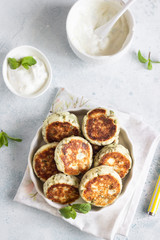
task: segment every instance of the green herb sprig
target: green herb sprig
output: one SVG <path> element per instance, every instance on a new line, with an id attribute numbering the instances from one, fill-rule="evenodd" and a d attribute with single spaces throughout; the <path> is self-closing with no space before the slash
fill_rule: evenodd
<path id="1" fill-rule="evenodd" d="M 147 63 L 148 61 L 147 68 L 148 70 L 152 70 L 152 63 L 160 63 L 160 61 L 152 61 L 150 57 L 151 56 L 151 52 L 149 52 L 148 57 L 148 59 L 144 58 L 142 55 L 140 49 L 138 52 L 138 60 L 142 63 Z"/>
<path id="2" fill-rule="evenodd" d="M 77 215 L 76 211 L 77 211 L 84 214 L 88 213 L 91 209 L 91 205 L 88 203 L 83 203 L 81 204 L 76 204 L 70 205 L 66 207 L 61 208 L 59 211 L 63 217 L 67 218 L 68 219 L 70 218 L 75 219 Z"/>
<path id="3" fill-rule="evenodd" d="M 22 139 L 11 137 L 6 133 L 3 131 L 1 131 L 0 134 L 0 148 L 4 145 L 8 147 L 8 139 L 19 142 L 23 141 L 22 140 Z"/>
<path id="4" fill-rule="evenodd" d="M 17 60 L 14 58 L 8 58 L 8 63 L 11 69 L 16 69 L 22 65 L 24 68 L 28 70 L 30 66 L 34 65 L 38 62 L 31 56 L 27 56 L 27 57 L 22 58 L 18 60 Z"/>

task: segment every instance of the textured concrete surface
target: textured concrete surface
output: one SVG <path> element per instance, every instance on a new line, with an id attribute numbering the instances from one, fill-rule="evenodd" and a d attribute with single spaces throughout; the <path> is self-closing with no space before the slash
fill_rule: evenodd
<path id="1" fill-rule="evenodd" d="M 121 110 L 128 112 L 134 112 L 143 116 L 144 120 L 151 125 L 158 131 L 160 131 L 160 113 L 159 109 L 160 103 L 160 64 L 154 64 L 152 71 L 146 70 L 146 66 L 138 62 L 137 57 L 137 53 L 140 48 L 146 57 L 150 50 L 153 60 L 160 60 L 160 30 L 159 26 L 160 18 L 160 0 L 144 0 L 138 1 L 132 6 L 132 10 L 135 17 L 136 25 L 136 29 L 134 39 L 130 50 L 117 62 L 109 66 L 107 64 L 96 66 L 91 64 L 87 64 L 78 59 L 69 47 L 66 36 L 65 25 L 67 14 L 70 8 L 75 1 L 71 0 L 34 0 L 22 1 L 18 0 L 10 1 L 0 0 L 0 14 L 1 18 L 0 25 L 1 32 L 0 37 L 0 63 L 2 67 L 3 60 L 8 51 L 17 46 L 24 45 L 31 45 L 38 48 L 46 54 L 51 63 L 53 72 L 53 80 L 50 89 L 43 95 L 35 99 L 24 99 L 14 96 L 6 87 L 1 74 L 0 79 L 0 129 L 5 130 L 9 135 L 20 137 L 24 140 L 22 143 L 9 142 L 9 148 L 4 147 L 0 149 L 0 173 L 1 177 L 0 186 L 1 191 L 0 206 L 0 213 L 1 239 L 4 240 L 45 240 L 76 240 L 84 239 L 87 240 L 93 240 L 98 238 L 82 232 L 60 219 L 52 216 L 48 214 L 12 201 L 23 176 L 27 163 L 27 159 L 30 143 L 37 129 L 41 124 L 45 117 L 49 109 L 56 92 L 56 87 L 61 86 L 65 87 L 73 93 L 77 94 L 81 94 L 89 98 L 97 99 L 112 105 Z M 135 217 L 129 233 L 129 240 L 155 240 L 159 239 L 160 231 L 160 209 L 155 217 L 149 217 L 146 213 L 153 190 L 160 171 L 160 145 L 153 160 Z M 124 239 L 118 236 L 116 240 Z"/>

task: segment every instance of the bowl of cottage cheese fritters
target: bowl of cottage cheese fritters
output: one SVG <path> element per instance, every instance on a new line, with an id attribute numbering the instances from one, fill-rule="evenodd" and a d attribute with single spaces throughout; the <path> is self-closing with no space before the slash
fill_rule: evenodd
<path id="1" fill-rule="evenodd" d="M 125 190 L 129 181 L 132 170 L 133 162 L 132 144 L 126 131 L 121 127 L 119 122 L 113 111 L 103 108 L 94 108 L 96 109 L 86 110 L 59 112 L 53 113 L 45 119 L 42 126 L 38 131 L 32 142 L 29 155 L 29 165 L 31 178 L 39 194 L 52 206 L 59 208 L 63 205 L 75 202 L 85 202 L 90 203 L 93 207 L 98 209 L 113 204 Z"/>

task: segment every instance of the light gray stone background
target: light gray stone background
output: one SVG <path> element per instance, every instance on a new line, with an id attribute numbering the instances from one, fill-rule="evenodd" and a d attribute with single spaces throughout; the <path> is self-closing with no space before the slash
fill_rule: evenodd
<path id="1" fill-rule="evenodd" d="M 151 71 L 147 70 L 145 65 L 138 62 L 137 57 L 137 53 L 140 48 L 146 57 L 151 50 L 151 55 L 154 60 L 160 60 L 160 0 L 144 0 L 138 1 L 131 7 L 136 21 L 136 29 L 134 39 L 130 50 L 117 62 L 110 66 L 106 64 L 98 66 L 84 63 L 76 57 L 70 48 L 67 41 L 65 27 L 65 23 L 68 11 L 75 1 L 73 0 L 29 0 L 25 1 L 19 0 L 0 0 L 0 64 L 2 65 L 5 55 L 14 47 L 22 45 L 31 45 L 36 47 L 46 54 L 51 63 L 53 72 L 53 79 L 50 89 L 43 95 L 35 99 L 23 99 L 12 94 L 6 87 L 1 73 L 0 80 L 0 129 L 2 129 L 12 136 L 22 137 L 23 141 L 22 143 L 9 142 L 9 147 L 4 147 L 0 149 L 0 188 L 1 192 L 0 201 L 0 240 L 79 240 L 83 239 L 88 240 L 95 240 L 99 238 L 80 231 L 62 220 L 42 211 L 22 205 L 12 201 L 15 195 L 24 173 L 27 163 L 27 157 L 31 140 L 47 114 L 56 92 L 56 87 L 61 86 L 65 87 L 75 94 L 82 94 L 88 98 L 97 99 L 106 104 L 111 104 L 120 110 L 128 112 L 133 112 L 143 116 L 144 120 L 151 125 L 158 131 L 160 131 L 160 64 L 154 64 Z M 154 157 L 134 220 L 129 233 L 128 240 L 156 240 L 160 239 L 160 208 L 155 217 L 149 217 L 146 213 L 160 170 L 160 146 L 159 146 Z M 116 240 L 123 239 L 117 235 Z"/>

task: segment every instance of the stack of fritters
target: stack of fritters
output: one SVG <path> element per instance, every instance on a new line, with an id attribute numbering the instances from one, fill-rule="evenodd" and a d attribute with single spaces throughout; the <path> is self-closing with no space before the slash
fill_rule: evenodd
<path id="1" fill-rule="evenodd" d="M 82 124 L 82 134 L 81 136 L 80 126 L 77 118 L 73 113 L 65 112 L 52 114 L 45 120 L 42 129 L 42 135 L 44 140 L 47 144 L 41 147 L 35 154 L 33 160 L 33 168 L 36 175 L 41 181 L 45 182 L 43 186 L 45 196 L 51 200 L 63 204 L 71 203 L 81 196 L 85 201 L 99 207 L 103 207 L 113 203 L 118 197 L 121 192 L 122 186 L 122 182 L 121 178 L 125 177 L 131 167 L 132 161 L 128 150 L 123 146 L 118 144 L 120 126 L 118 121 L 114 114 L 114 112 L 103 108 L 97 108 L 92 110 L 91 110 L 84 116 Z M 93 159 L 94 155 L 94 162 L 92 165 Z"/>

